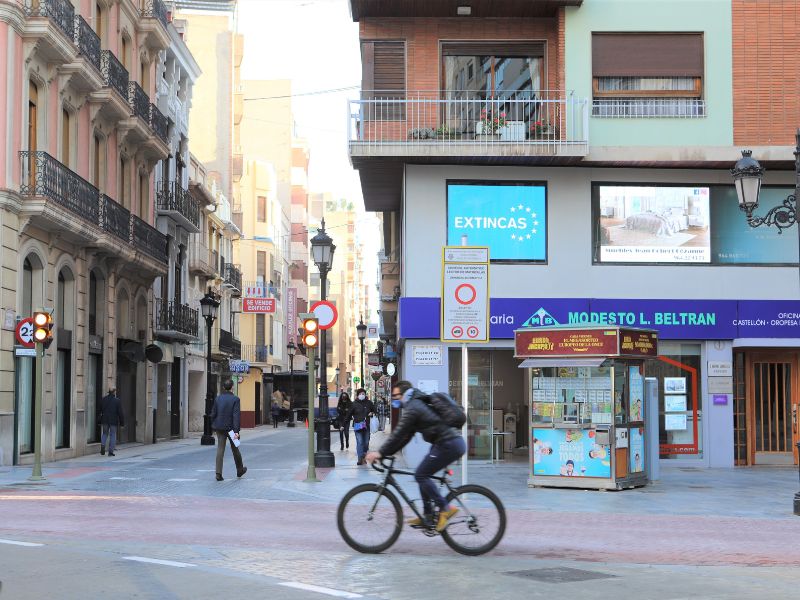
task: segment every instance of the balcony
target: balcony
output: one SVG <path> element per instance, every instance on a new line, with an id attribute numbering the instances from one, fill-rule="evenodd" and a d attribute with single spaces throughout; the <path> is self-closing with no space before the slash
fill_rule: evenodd
<path id="1" fill-rule="evenodd" d="M 127 71 L 114 54 L 109 50 L 102 50 L 100 57 L 100 70 L 103 87 L 98 91 L 93 92 L 90 96 L 90 101 L 101 104 L 100 110 L 108 118 L 114 122 L 128 118 L 131 112 L 128 100 L 129 94 L 129 75 Z"/>
<path id="2" fill-rule="evenodd" d="M 150 104 L 149 97 L 138 82 L 130 81 L 128 84 L 128 102 L 130 107 L 130 111 L 131 116 L 137 117 L 149 125 L 150 118 Z"/>
<path id="3" fill-rule="evenodd" d="M 151 102 L 149 110 L 149 117 L 148 122 L 151 129 L 165 144 L 169 144 L 169 119 Z"/>
<path id="4" fill-rule="evenodd" d="M 184 228 L 188 233 L 200 233 L 200 207 L 190 192 L 176 182 L 161 182 L 157 188 L 157 208 L 159 215 L 167 216 Z"/>
<path id="5" fill-rule="evenodd" d="M 101 197 L 100 210 L 100 224 L 103 230 L 126 244 L 130 242 L 131 216 L 130 211 L 122 206 L 106 195 L 104 193 Z"/>
<path id="6" fill-rule="evenodd" d="M 167 301 L 156 297 L 154 307 L 155 326 L 154 332 L 157 336 L 185 341 L 197 340 L 198 336 L 198 310 L 192 308 L 185 304 L 180 304 L 174 301 Z"/>
<path id="7" fill-rule="evenodd" d="M 238 152 L 234 151 L 232 155 L 232 176 L 235 182 L 239 182 L 243 175 L 243 156 L 240 151 Z"/>
<path id="8" fill-rule="evenodd" d="M 192 242 L 189 260 L 189 270 L 191 275 L 195 275 L 203 277 L 208 277 L 212 278 L 216 276 L 218 268 L 218 257 L 215 252 L 210 250 L 204 245 L 198 242 Z"/>
<path id="9" fill-rule="evenodd" d="M 140 22 L 140 43 L 154 50 L 164 50 L 168 48 L 170 43 L 170 37 L 168 32 L 169 20 L 169 14 L 165 3 L 161 0 L 145 0 L 141 14 L 142 18 Z"/>
<path id="10" fill-rule="evenodd" d="M 28 210 L 32 209 L 36 219 L 40 226 L 52 231 L 62 231 L 84 241 L 93 238 L 93 233 L 86 225 L 98 225 L 100 209 L 99 200 L 99 190 L 46 152 L 20 151 L 21 178 L 20 195 L 39 200 L 37 207 L 34 202 L 27 202 Z"/>
<path id="11" fill-rule="evenodd" d="M 267 363 L 269 355 L 271 355 L 269 346 L 265 345 L 242 345 L 241 350 L 241 358 L 246 361 L 252 364 L 256 363 Z"/>
<path id="12" fill-rule="evenodd" d="M 67 63 L 72 61 L 75 56 L 74 40 L 75 36 L 75 10 L 70 0 L 20 0 L 22 10 L 28 19 L 25 25 L 24 37 L 35 39 L 37 43 L 37 52 L 49 61 Z"/>
<path id="13" fill-rule="evenodd" d="M 168 263 L 168 242 L 166 236 L 144 221 L 135 215 L 131 215 L 131 227 L 130 242 L 136 251 L 145 253 L 160 262 L 166 264 Z"/>
<path id="14" fill-rule="evenodd" d="M 232 333 L 221 328 L 214 330 L 212 338 L 212 354 L 222 358 L 232 358 L 237 359 L 241 358 L 242 346 L 240 340 L 233 337 Z"/>
<path id="15" fill-rule="evenodd" d="M 78 50 L 78 54 L 76 60 L 69 64 L 61 67 L 61 73 L 72 74 L 72 85 L 81 91 L 93 92 L 99 90 L 103 85 L 103 79 L 101 73 L 101 42 L 98 36 L 82 16 L 78 15 L 74 20 L 74 43 Z"/>
<path id="16" fill-rule="evenodd" d="M 128 81 L 128 90 L 129 118 L 119 127 L 123 135 L 124 142 L 138 145 L 146 158 L 153 160 L 160 160 L 169 156 L 169 148 L 166 141 L 168 137 L 168 122 L 164 123 L 165 117 L 151 103 L 148 95 L 136 81 Z"/>
<path id="17" fill-rule="evenodd" d="M 231 289 L 234 296 L 240 296 L 242 285 L 241 273 L 237 265 L 230 263 L 225 263 L 223 276 L 224 280 L 223 284 Z"/>

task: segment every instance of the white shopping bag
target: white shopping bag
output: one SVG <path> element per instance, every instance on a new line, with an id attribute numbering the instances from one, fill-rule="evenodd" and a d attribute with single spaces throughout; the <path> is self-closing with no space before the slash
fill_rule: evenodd
<path id="1" fill-rule="evenodd" d="M 373 416 L 370 420 L 370 432 L 372 433 L 376 433 L 379 429 L 379 421 L 377 417 Z"/>

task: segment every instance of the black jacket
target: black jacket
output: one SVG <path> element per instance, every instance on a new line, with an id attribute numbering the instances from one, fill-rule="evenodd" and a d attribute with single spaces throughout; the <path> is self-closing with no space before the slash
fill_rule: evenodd
<path id="1" fill-rule="evenodd" d="M 366 421 L 370 413 L 374 413 L 375 409 L 373 403 L 367 399 L 362 401 L 357 399 L 353 403 L 346 416 L 344 423 L 348 423 L 352 417 L 353 423 L 358 423 Z"/>
<path id="2" fill-rule="evenodd" d="M 430 443 L 435 444 L 459 437 L 459 432 L 455 429 L 446 425 L 438 415 L 423 399 L 425 395 L 415 389 L 412 396 L 403 407 L 399 421 L 392 433 L 380 449 L 380 453 L 384 456 L 393 455 L 408 443 L 416 432 L 421 433 L 425 441 Z"/>
<path id="3" fill-rule="evenodd" d="M 115 395 L 108 394 L 101 399 L 100 419 L 100 423 L 104 425 L 113 425 L 124 426 L 124 415 L 120 399 Z"/>
<path id="4" fill-rule="evenodd" d="M 349 398 L 347 399 L 340 398 L 337 406 L 336 427 L 346 427 L 348 424 L 347 417 L 349 412 L 352 407 L 352 402 Z"/>
<path id="5" fill-rule="evenodd" d="M 212 423 L 212 429 L 216 431 L 222 431 L 227 432 L 231 430 L 238 433 L 240 430 L 240 399 L 236 396 L 229 392 L 225 392 L 217 397 L 214 404 L 211 415 Z"/>

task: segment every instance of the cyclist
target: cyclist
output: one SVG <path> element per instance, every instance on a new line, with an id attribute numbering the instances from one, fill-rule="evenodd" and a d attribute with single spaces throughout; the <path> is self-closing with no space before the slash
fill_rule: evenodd
<path id="1" fill-rule="evenodd" d="M 440 532 L 445 529 L 449 520 L 458 512 L 458 508 L 450 507 L 439 492 L 434 482 L 430 477 L 461 457 L 466 451 L 465 443 L 458 430 L 447 425 L 425 400 L 426 396 L 407 381 L 398 381 L 392 389 L 392 407 L 403 409 L 398 423 L 390 436 L 378 451 L 372 451 L 367 454 L 365 459 L 368 464 L 394 454 L 407 444 L 417 432 L 421 433 L 424 439 L 431 444 L 430 452 L 420 463 L 415 472 L 415 479 L 419 486 L 424 508 L 425 522 L 417 517 L 409 521 L 409 525 L 416 527 L 433 523 L 434 505 L 439 509 L 436 531 Z"/>

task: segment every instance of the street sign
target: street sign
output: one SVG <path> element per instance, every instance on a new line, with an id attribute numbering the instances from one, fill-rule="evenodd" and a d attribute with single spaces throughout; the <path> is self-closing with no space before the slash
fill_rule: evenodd
<path id="1" fill-rule="evenodd" d="M 19 347 L 15 347 L 15 356 L 34 357 L 36 356 L 36 348 Z"/>
<path id="2" fill-rule="evenodd" d="M 34 325 L 32 318 L 25 318 L 18 322 L 15 329 L 15 336 L 17 343 L 26 348 L 34 348 L 35 344 L 33 339 Z"/>
<path id="3" fill-rule="evenodd" d="M 475 247 L 447 246 L 443 248 L 442 269 L 442 294 L 440 328 L 440 339 L 444 342 L 459 342 L 464 343 L 487 342 L 489 338 L 489 247 Z"/>
<path id="4" fill-rule="evenodd" d="M 390 377 L 395 375 L 396 369 L 394 363 L 388 363 L 386 366 L 386 372 Z"/>
<path id="5" fill-rule="evenodd" d="M 357 384 L 360 383 L 360 378 L 358 376 L 354 376 L 356 377 L 353 377 L 353 382 Z"/>
<path id="6" fill-rule="evenodd" d="M 287 322 L 286 327 L 289 340 L 295 344 L 297 340 L 296 336 L 297 328 L 297 288 L 292 287 L 287 288 L 286 299 L 286 310 Z"/>
<path id="7" fill-rule="evenodd" d="M 242 298 L 242 311 L 245 313 L 274 313 L 276 309 L 275 298 Z"/>
<path id="8" fill-rule="evenodd" d="M 248 373 L 250 366 L 248 361 L 240 360 L 235 360 L 231 359 L 229 362 L 229 371 L 232 373 Z"/>
<path id="9" fill-rule="evenodd" d="M 310 312 L 314 313 L 319 322 L 319 328 L 325 330 L 332 328 L 338 319 L 338 311 L 335 305 L 329 301 L 318 301 L 311 305 Z"/>

